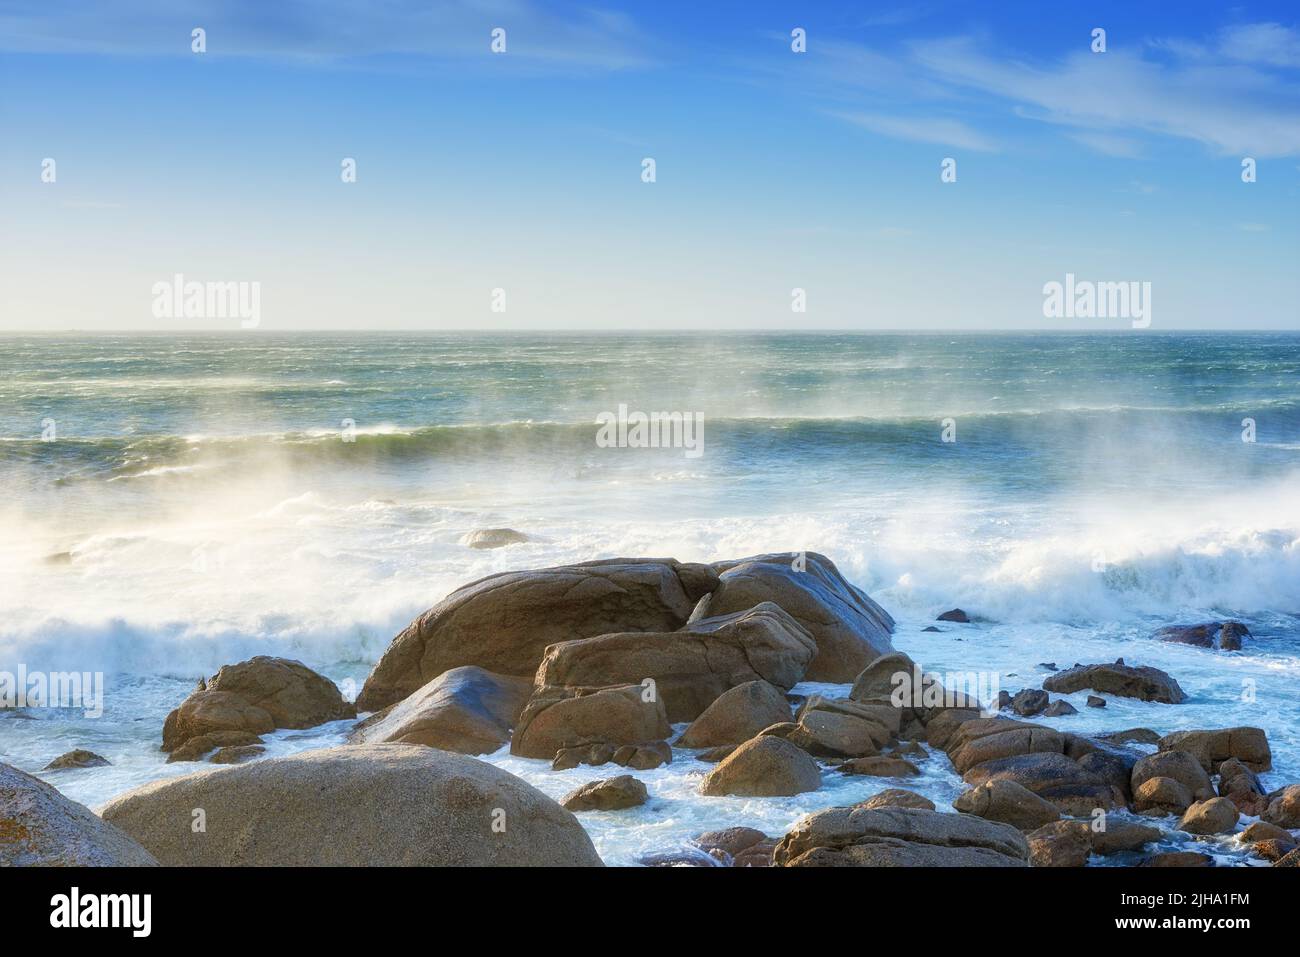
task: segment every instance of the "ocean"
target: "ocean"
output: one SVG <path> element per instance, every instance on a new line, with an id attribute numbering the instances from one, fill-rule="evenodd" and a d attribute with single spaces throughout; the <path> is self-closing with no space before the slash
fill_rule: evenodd
<path id="1" fill-rule="evenodd" d="M 1266 787 L 1300 780 L 1300 334 L 531 334 L 266 333 L 0 336 L 0 670 L 104 672 L 104 715 L 54 708 L 0 709 L 0 759 L 32 772 L 74 746 L 102 753 L 113 766 L 44 774 L 67 795 L 94 807 L 137 784 L 202 766 L 163 763 L 160 724 L 201 676 L 259 652 L 299 658 L 354 693 L 393 635 L 456 586 L 495 572 L 622 555 L 709 561 L 790 549 L 822 552 L 899 620 L 893 643 L 931 671 L 995 671 L 1004 690 L 1039 686 L 1050 664 L 1125 660 L 1168 670 L 1190 696 L 1178 707 L 1113 698 L 1106 709 L 1084 708 L 1051 724 L 1085 733 L 1146 725 L 1159 731 L 1249 725 L 1266 728 L 1275 756 Z M 710 828 L 749 823 L 778 836 L 804 812 L 861 799 L 896 782 L 826 773 L 823 790 L 789 799 L 700 798 L 693 791 L 709 767 L 680 751 L 672 764 L 643 774 L 652 800 L 639 809 L 581 816 L 607 863 L 633 863 Z M 699 448 L 598 444 L 598 419 L 621 409 L 696 417 Z M 1228 618 L 1245 621 L 1254 636 L 1233 654 L 1154 641 L 1151 633 L 1165 625 Z M 486 757 L 556 797 L 609 769 L 559 771 L 502 753 Z M 934 754 L 912 786 L 946 806 L 963 788 L 945 758 Z M 349 722 L 269 736 L 273 755 L 343 741 Z M 468 531 L 507 525 L 533 540 L 490 551 L 466 547 Z M 956 605 L 977 621 L 921 630 Z M 1228 862 L 1243 859 L 1232 840 L 1200 843 Z"/>

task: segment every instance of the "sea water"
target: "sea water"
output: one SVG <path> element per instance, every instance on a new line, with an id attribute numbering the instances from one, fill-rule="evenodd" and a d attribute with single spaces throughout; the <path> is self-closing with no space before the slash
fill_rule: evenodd
<path id="1" fill-rule="evenodd" d="M 167 763 L 159 748 L 162 721 L 204 675 L 257 653 L 297 657 L 354 693 L 395 633 L 457 586 L 495 572 L 615 556 L 667 556 L 704 562 L 772 551 L 820 551 L 899 619 L 894 643 L 929 671 L 994 673 L 1005 690 L 1040 686 L 1048 668 L 1119 658 L 1168 670 L 1190 697 L 1178 707 L 1116 698 L 1068 717 L 1038 720 L 1082 734 L 1146 725 L 1159 731 L 1249 725 L 1266 728 L 1275 758 L 1266 787 L 1300 780 L 1300 334 L 921 335 L 268 334 L 0 336 L 0 670 L 103 672 L 104 715 L 44 707 L 0 710 L 0 759 L 32 772 L 75 746 L 104 754 L 111 767 L 41 773 L 70 797 L 95 807 L 135 785 L 204 766 Z M 641 773 L 651 800 L 636 810 L 579 815 L 610 864 L 678 848 L 700 831 L 744 823 L 778 836 L 803 814 L 900 785 L 922 791 L 945 809 L 963 786 L 941 753 L 920 762 L 922 777 L 903 781 L 825 773 L 823 789 L 791 798 L 701 798 L 694 792 L 709 767 L 680 750 L 671 765 Z M 701 454 L 667 443 L 597 442 L 599 428 L 622 409 L 698 423 Z M 1237 653 L 1155 642 L 1159 626 L 1227 618 L 1243 620 L 1254 634 Z M 503 752 L 485 757 L 554 796 L 614 771 L 584 767 L 562 772 Z M 267 736 L 271 755 L 343 742 L 350 721 Z M 530 542 L 480 552 L 461 543 L 471 529 L 502 526 L 526 532 Z M 925 633 L 939 612 L 957 605 L 978 621 Z M 1243 860 L 1234 841 L 1208 838 L 1195 844 L 1227 860 Z M 804 685 L 795 690 L 846 694 L 847 687 Z"/>

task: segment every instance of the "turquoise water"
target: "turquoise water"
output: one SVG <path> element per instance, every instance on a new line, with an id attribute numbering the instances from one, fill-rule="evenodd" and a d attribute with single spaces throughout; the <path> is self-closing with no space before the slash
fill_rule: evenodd
<path id="1" fill-rule="evenodd" d="M 997 670 L 1009 691 L 1042 680 L 1037 662 L 1125 658 L 1170 670 L 1193 698 L 1178 708 L 1120 702 L 1058 721 L 1080 731 L 1143 724 L 1162 729 L 1250 724 L 1268 728 L 1279 764 L 1272 783 L 1300 780 L 1300 485 L 1300 335 L 544 335 L 250 334 L 223 335 L 19 336 L 0 337 L 0 658 L 0 670 L 103 670 L 109 678 L 105 717 L 91 721 L 53 708 L 0 716 L 0 754 L 31 771 L 74 745 L 103 751 L 115 767 L 64 774 L 59 787 L 91 804 L 166 772 L 156 748 L 162 719 L 201 675 L 253 653 L 292 654 L 341 681 L 359 682 L 398 629 L 457 585 L 500 570 L 621 554 L 712 560 L 774 550 L 821 550 L 900 619 L 896 644 L 936 670 Z M 663 805 L 591 826 L 605 855 L 624 862 L 705 825 L 749 819 L 771 829 L 861 783 L 786 802 L 692 801 L 693 761 L 651 773 Z M 702 415 L 703 450 L 599 447 L 596 417 L 619 408 Z M 1159 625 L 1228 615 L 1246 621 L 1256 635 L 1238 655 L 1161 644 L 1148 637 Z M 464 547 L 465 532 L 499 524 L 524 530 L 534 541 L 486 553 Z M 594 776 L 589 768 L 557 775 L 504 755 L 493 758 L 552 792 Z M 920 630 L 953 604 L 985 620 L 935 635 Z M 297 750 L 342 730 L 278 735 L 274 748 Z M 926 778 L 940 795 L 957 785 L 940 767 Z M 1245 418 L 1254 419 L 1256 442 L 1241 441 Z M 1256 701 L 1241 700 L 1244 679 L 1259 687 Z"/>

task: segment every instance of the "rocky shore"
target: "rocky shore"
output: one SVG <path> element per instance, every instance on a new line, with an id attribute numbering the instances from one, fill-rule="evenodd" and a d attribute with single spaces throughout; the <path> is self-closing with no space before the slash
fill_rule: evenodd
<path id="1" fill-rule="evenodd" d="M 351 703 L 335 684 L 299 662 L 262 656 L 223 667 L 175 707 L 159 730 L 166 761 L 229 765 L 150 783 L 121 795 L 94 813 L 33 776 L 0 764 L 0 864 L 179 865 L 457 865 L 600 866 L 583 815 L 627 813 L 654 796 L 640 774 L 678 761 L 700 764 L 699 802 L 735 795 L 757 800 L 819 792 L 834 775 L 882 779 L 878 793 L 849 807 L 823 807 L 776 835 L 738 825 L 644 857 L 647 865 L 768 866 L 1084 866 L 1112 856 L 1150 866 L 1204 866 L 1211 858 L 1195 851 L 1160 851 L 1172 836 L 1183 843 L 1232 836 L 1259 864 L 1300 865 L 1300 783 L 1266 791 L 1257 776 L 1273 767 L 1269 741 L 1260 728 L 1136 729 L 1088 737 L 1041 722 L 1076 712 L 1060 695 L 1087 691 L 1092 708 L 1122 696 L 1176 710 L 1188 697 L 1171 675 L 1119 659 L 1052 670 L 1040 687 L 982 698 L 950 686 L 892 645 L 893 618 L 817 553 L 786 553 L 708 564 L 661 559 L 616 559 L 495 575 L 460 587 L 397 634 Z M 557 801 L 510 773 L 477 758 L 506 749 L 517 757 L 548 762 L 554 771 L 590 766 L 587 782 Z M 344 745 L 277 757 L 265 756 L 266 734 L 358 718 Z M 944 809 L 903 785 L 931 762 L 946 762 L 968 789 Z M 1159 639 L 1229 651 L 1249 632 L 1231 622 L 1164 628 Z M 86 750 L 52 760 L 47 770 L 95 769 L 108 761 Z M 794 694 L 807 681 L 842 686 L 841 693 Z M 959 608 L 938 620 L 978 629 Z"/>

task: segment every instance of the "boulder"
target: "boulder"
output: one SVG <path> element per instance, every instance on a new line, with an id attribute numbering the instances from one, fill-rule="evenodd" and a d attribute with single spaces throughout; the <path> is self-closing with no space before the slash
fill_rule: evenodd
<path id="1" fill-rule="evenodd" d="M 884 807 L 905 807 L 935 811 L 935 804 L 928 798 L 909 790 L 897 788 L 888 788 L 866 800 L 858 803 L 855 807 L 867 810 Z"/>
<path id="2" fill-rule="evenodd" d="M 1030 865 L 1036 867 L 1085 867 L 1093 849 L 1089 825 L 1081 821 L 1059 820 L 1041 826 L 1027 835 L 1030 854 Z"/>
<path id="3" fill-rule="evenodd" d="M 1218 797 L 1193 803 L 1187 810 L 1178 824 L 1179 829 L 1188 833 L 1203 835 L 1228 833 L 1235 828 L 1238 818 L 1238 811 L 1234 804 L 1226 798 Z"/>
<path id="4" fill-rule="evenodd" d="M 999 779 L 989 781 L 960 795 L 953 803 L 953 807 L 960 812 L 1009 825 L 1023 831 L 1032 830 L 1059 820 L 1061 815 L 1056 807 L 1033 792 L 1010 780 Z"/>
<path id="5" fill-rule="evenodd" d="M 7 764 L 0 763 L 0 867 L 27 866 L 92 867 L 157 866 L 155 858 L 131 837 L 84 806 L 65 797 L 49 784 Z"/>
<path id="6" fill-rule="evenodd" d="M 1186 696 L 1175 680 L 1165 672 L 1149 667 L 1135 667 L 1126 665 L 1122 658 L 1111 664 L 1077 665 L 1070 669 L 1049 676 L 1043 683 L 1044 690 L 1061 694 L 1067 694 L 1085 690 L 1093 690 L 1141 700 L 1177 704 L 1185 700 Z"/>
<path id="7" fill-rule="evenodd" d="M 491 528 L 473 530 L 462 538 L 461 543 L 473 549 L 494 549 L 513 544 L 529 542 L 530 538 L 526 534 L 510 528 Z"/>
<path id="8" fill-rule="evenodd" d="M 1162 737 L 1158 743 L 1159 751 L 1185 751 L 1195 756 L 1208 774 L 1216 774 L 1223 762 L 1231 758 L 1236 758 L 1252 771 L 1261 772 L 1271 770 L 1271 753 L 1265 732 L 1259 728 L 1249 726 L 1215 730 L 1190 730 L 1173 732 Z"/>
<path id="9" fill-rule="evenodd" d="M 1267 840 L 1277 840 L 1294 844 L 1298 843 L 1296 837 L 1289 831 L 1276 825 L 1263 821 L 1256 821 L 1247 826 L 1237 837 L 1244 843 L 1251 844 Z"/>
<path id="10" fill-rule="evenodd" d="M 537 685 L 557 687 L 591 687 L 639 683 L 653 679 L 671 722 L 693 721 L 726 690 L 749 681 L 764 680 L 785 691 L 803 679 L 816 648 L 807 630 L 774 603 L 763 603 L 738 613 L 697 620 L 678 632 L 625 632 L 560 642 L 547 648 L 536 674 Z"/>
<path id="11" fill-rule="evenodd" d="M 895 624 L 891 616 L 867 595 L 844 579 L 832 561 L 821 554 L 811 552 L 773 554 L 714 564 L 720 580 L 709 602 L 708 613 L 715 616 L 737 613 L 764 602 L 772 602 L 784 609 L 806 629 L 815 642 L 816 655 L 807 670 L 807 680 L 840 683 L 852 682 L 876 658 L 891 651 L 890 635 Z"/>
<path id="12" fill-rule="evenodd" d="M 814 755 L 836 758 L 856 758 L 876 755 L 882 747 L 890 741 L 898 729 L 899 711 L 888 706 L 871 705 L 846 699 L 831 699 L 814 694 L 803 704 L 795 727 L 782 736 Z"/>
<path id="13" fill-rule="evenodd" d="M 732 858 L 732 867 L 773 867 L 773 855 L 778 842 L 773 839 L 766 838 L 762 841 L 757 842 L 741 851 Z"/>
<path id="14" fill-rule="evenodd" d="M 782 738 L 763 734 L 742 744 L 729 756 L 714 767 L 705 778 L 698 791 L 705 796 L 735 795 L 750 796 L 788 796 L 819 789 L 821 782 L 820 769 L 815 761 L 802 749 Z"/>
<path id="15" fill-rule="evenodd" d="M 1026 866 L 1029 850 L 1025 838 L 1013 827 L 975 817 L 904 807 L 870 808 L 832 808 L 804 817 L 779 842 L 773 857 L 776 866 L 921 866 L 990 867 Z"/>
<path id="16" fill-rule="evenodd" d="M 902 652 L 889 652 L 876 659 L 855 677 L 849 697 L 854 700 L 887 699 L 894 695 L 895 691 L 911 682 L 917 666 L 911 658 Z"/>
<path id="17" fill-rule="evenodd" d="M 686 730 L 675 744 L 681 748 L 707 748 L 738 744 L 748 740 L 770 725 L 790 721 L 791 710 L 783 692 L 767 681 L 755 680 L 738 685 L 724 692 L 705 709 Z"/>
<path id="18" fill-rule="evenodd" d="M 258 735 L 280 728 L 303 729 L 329 721 L 356 716 L 356 707 L 344 700 L 335 684 L 298 661 L 266 656 L 257 656 L 238 664 L 224 666 L 167 716 L 164 723 L 162 751 L 172 752 L 190 739 L 214 732 L 240 731 Z"/>
<path id="19" fill-rule="evenodd" d="M 1134 766 L 1131 778 L 1131 786 L 1135 794 L 1142 783 L 1151 778 L 1160 777 L 1171 778 L 1181 783 L 1197 801 L 1216 796 L 1210 778 L 1195 756 L 1185 751 L 1162 751 L 1142 757 Z"/>
<path id="20" fill-rule="evenodd" d="M 1230 621 L 1221 623 L 1211 622 L 1192 625 L 1179 625 L 1167 626 L 1158 630 L 1153 636 L 1158 640 L 1207 648 L 1217 648 L 1221 650 L 1240 650 L 1242 638 L 1250 635 L 1248 628 L 1241 622 Z"/>
<path id="21" fill-rule="evenodd" d="M 648 791 L 644 784 L 631 775 L 621 775 L 613 778 L 592 781 L 572 791 L 561 800 L 561 806 L 570 811 L 608 811 L 624 809 L 644 804 L 648 798 Z"/>
<path id="22" fill-rule="evenodd" d="M 877 755 L 857 758 L 846 761 L 839 767 L 844 774 L 889 777 L 920 776 L 920 770 L 912 763 L 904 759 Z"/>
<path id="23" fill-rule="evenodd" d="M 1300 867 L 1300 846 L 1291 850 L 1273 864 L 1274 867 Z"/>
<path id="24" fill-rule="evenodd" d="M 117 798 L 102 809 L 103 818 L 130 834 L 165 865 L 209 866 L 599 866 L 601 862 L 587 834 L 571 813 L 514 775 L 472 758 L 431 748 L 369 743 L 321 749 L 152 782 Z M 205 811 L 206 829 L 197 833 L 191 826 L 194 808 Z"/>
<path id="25" fill-rule="evenodd" d="M 961 774 L 989 761 L 1034 753 L 1050 753 L 1061 754 L 1064 749 L 1064 738 L 1059 732 L 1043 726 L 1022 724 L 1017 722 L 1005 722 L 1006 729 L 974 736 L 981 728 L 975 728 L 965 734 L 970 739 L 962 741 L 963 733 L 949 740 L 949 756 L 957 772 Z M 992 729 L 994 724 L 986 727 Z"/>
<path id="26" fill-rule="evenodd" d="M 112 764 L 108 760 L 97 754 L 88 750 L 80 749 L 75 749 L 53 759 L 42 769 L 47 771 L 58 770 L 88 768 L 106 766 Z"/>
<path id="27" fill-rule="evenodd" d="M 966 612 L 959 608 L 955 608 L 938 615 L 936 620 L 940 621 L 960 623 L 969 623 L 970 620 Z"/>
<path id="28" fill-rule="evenodd" d="M 1041 714 L 1045 717 L 1057 717 L 1078 714 L 1077 709 L 1072 706 L 1069 702 L 1062 699 L 1057 699 L 1048 706 Z"/>
<path id="29" fill-rule="evenodd" d="M 232 764 L 258 757 L 265 753 L 266 748 L 260 745 L 251 745 L 228 746 L 217 749 L 208 759 L 211 764 Z"/>
<path id="30" fill-rule="evenodd" d="M 661 696 L 649 696 L 640 684 L 604 688 L 539 688 L 528 702 L 520 716 L 511 744 L 511 753 L 524 757 L 553 759 L 560 750 L 602 744 L 614 747 L 636 745 L 666 739 L 672 732 Z"/>
<path id="31" fill-rule="evenodd" d="M 461 587 L 419 617 L 394 639 L 367 679 L 356 704 L 362 710 L 377 711 L 412 694 L 446 670 L 472 664 L 495 674 L 533 676 L 548 645 L 568 640 L 626 631 L 667 632 L 683 626 L 697 601 L 716 587 L 717 576 L 709 566 L 683 564 L 671 559 L 611 559 L 580 564 L 497 574 Z"/>
<path id="32" fill-rule="evenodd" d="M 1229 758 L 1219 765 L 1220 780 L 1218 787 L 1218 794 L 1232 801 L 1241 813 L 1254 817 L 1261 815 L 1267 806 L 1268 801 L 1257 775 L 1237 758 Z"/>
<path id="33" fill-rule="evenodd" d="M 263 745 L 263 739 L 257 735 L 246 731 L 217 731 L 200 735 L 190 738 L 169 754 L 166 763 L 197 761 L 209 752 L 230 747 L 251 747 Z"/>
<path id="34" fill-rule="evenodd" d="M 1269 802 L 1261 817 L 1267 822 L 1285 828 L 1300 828 L 1300 784 L 1293 784 L 1267 795 Z"/>
<path id="35" fill-rule="evenodd" d="M 1089 694 L 1086 699 L 1086 706 L 1093 708 L 1105 708 L 1107 703 L 1105 699 L 1095 695 Z"/>
<path id="36" fill-rule="evenodd" d="M 1058 789 L 1079 786 L 1098 786 L 1104 784 L 1096 776 L 1079 767 L 1077 763 L 1063 754 L 1040 752 L 1012 756 L 984 762 L 972 768 L 963 775 L 965 782 L 973 787 L 995 780 L 1010 780 L 1051 801 L 1051 794 Z"/>
<path id="37" fill-rule="evenodd" d="M 1194 801 L 1194 797 L 1185 785 L 1178 781 L 1167 777 L 1151 777 L 1145 779 L 1134 790 L 1133 808 L 1140 813 L 1148 812 L 1183 815 Z"/>
<path id="38" fill-rule="evenodd" d="M 1030 717 L 1042 713 L 1049 705 L 1049 695 L 1044 691 L 1036 689 L 1024 689 L 1013 696 L 1010 703 L 1011 710 L 1023 717 Z"/>
<path id="39" fill-rule="evenodd" d="M 1105 829 L 1091 832 L 1092 850 L 1094 854 L 1107 855 L 1124 851 L 1138 851 L 1146 844 L 1160 839 L 1162 832 L 1156 827 L 1130 822 L 1107 819 Z"/>
<path id="40" fill-rule="evenodd" d="M 1154 745 L 1158 744 L 1162 736 L 1149 728 L 1133 728 L 1097 735 L 1097 739 L 1116 746 L 1121 746 L 1131 743 Z"/>
<path id="41" fill-rule="evenodd" d="M 358 724 L 348 740 L 353 743 L 419 744 L 459 753 L 476 755 L 494 752 L 510 741 L 510 734 L 532 692 L 532 685 L 529 679 L 493 674 L 475 666 L 464 666 L 446 671 L 402 701 Z"/>
<path id="42" fill-rule="evenodd" d="M 1256 842 L 1251 847 L 1252 852 L 1257 856 L 1268 861 L 1277 862 L 1296 849 L 1297 845 L 1294 840 L 1286 841 L 1274 839 L 1269 839 Z"/>
<path id="43" fill-rule="evenodd" d="M 671 748 L 665 741 L 616 746 L 602 742 L 589 745 L 563 748 L 557 752 L 552 764 L 552 770 L 564 770 L 582 765 L 597 766 L 612 763 L 637 770 L 649 770 L 672 762 Z"/>
<path id="44" fill-rule="evenodd" d="M 759 830 L 747 827 L 730 827 L 721 830 L 708 832 L 699 835 L 692 842 L 707 853 L 720 852 L 728 858 L 733 858 L 748 848 L 768 839 L 766 834 Z"/>
<path id="45" fill-rule="evenodd" d="M 1108 749 L 1090 752 L 1076 759 L 1080 767 L 1118 790 L 1126 802 L 1131 799 L 1132 793 L 1131 781 L 1133 768 L 1140 757 L 1135 753 Z"/>

